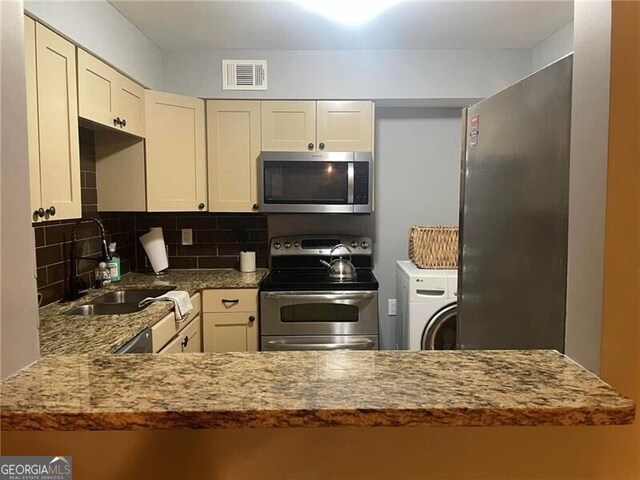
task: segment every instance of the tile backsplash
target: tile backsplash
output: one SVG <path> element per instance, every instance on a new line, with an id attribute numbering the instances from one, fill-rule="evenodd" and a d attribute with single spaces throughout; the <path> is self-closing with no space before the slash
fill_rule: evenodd
<path id="1" fill-rule="evenodd" d="M 162 227 L 168 250 L 170 269 L 237 268 L 240 250 L 256 251 L 257 267 L 266 267 L 268 248 L 267 217 L 256 214 L 221 214 L 186 212 L 184 213 L 136 213 L 136 239 L 148 231 L 152 227 Z M 136 270 L 143 270 L 150 267 L 142 245 L 136 242 Z M 193 245 L 181 245 L 182 229 L 192 229 Z"/>
<path id="2" fill-rule="evenodd" d="M 122 212 L 99 213 L 97 207 L 95 143 L 93 130 L 80 127 L 81 188 L 83 217 L 98 218 L 103 222 L 109 242 L 116 241 L 123 274 L 135 270 L 143 271 L 151 268 L 138 238 L 152 227 L 162 227 L 169 254 L 169 269 L 237 268 L 240 250 L 256 250 L 258 267 L 267 267 L 268 245 L 267 217 L 259 214 L 219 214 L 195 212 L 172 213 Z M 42 306 L 63 299 L 68 285 L 70 266 L 71 231 L 75 220 L 34 223 L 38 290 L 43 296 Z M 99 232 L 96 224 L 88 223 L 78 227 L 77 255 L 99 258 L 101 252 Z M 78 264 L 79 278 L 83 285 L 90 286 L 96 261 L 80 260 Z M 181 231 L 185 228 L 192 229 L 193 245 L 181 245 Z"/>

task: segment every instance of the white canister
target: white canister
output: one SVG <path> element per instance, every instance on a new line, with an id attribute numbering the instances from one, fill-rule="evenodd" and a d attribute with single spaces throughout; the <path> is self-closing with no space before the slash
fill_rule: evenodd
<path id="1" fill-rule="evenodd" d="M 254 272 L 256 269 L 256 251 L 240 251 L 240 272 Z"/>

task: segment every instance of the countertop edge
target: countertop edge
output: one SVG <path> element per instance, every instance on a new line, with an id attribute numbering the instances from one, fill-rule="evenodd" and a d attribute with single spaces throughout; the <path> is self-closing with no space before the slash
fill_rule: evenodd
<path id="1" fill-rule="evenodd" d="M 0 425 L 4 431 L 51 431 L 150 430 L 268 428 L 387 427 L 503 427 L 508 426 L 525 427 L 548 426 L 615 426 L 632 424 L 635 419 L 635 403 L 629 399 L 629 405 L 624 407 L 570 408 L 565 407 L 557 408 L 534 407 L 498 409 L 494 408 L 394 409 L 328 409 L 237 411 L 232 410 L 171 412 L 119 412 L 94 414 L 90 413 L 1 413 Z"/>

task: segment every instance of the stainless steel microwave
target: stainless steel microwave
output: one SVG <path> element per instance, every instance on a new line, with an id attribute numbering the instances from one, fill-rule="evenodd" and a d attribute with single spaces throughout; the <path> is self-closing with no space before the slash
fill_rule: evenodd
<path id="1" fill-rule="evenodd" d="M 258 182 L 259 208 L 261 212 L 286 213 L 372 213 L 373 171 L 372 154 L 368 152 L 262 152 L 259 159 Z"/>

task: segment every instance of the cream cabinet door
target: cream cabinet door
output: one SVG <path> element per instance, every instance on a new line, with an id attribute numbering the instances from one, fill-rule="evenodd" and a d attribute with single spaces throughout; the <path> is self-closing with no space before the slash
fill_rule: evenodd
<path id="1" fill-rule="evenodd" d="M 145 137 L 144 120 L 144 88 L 126 77 L 107 64 L 81 49 L 78 49 L 78 86 L 79 116 L 97 123 L 141 137 Z"/>
<path id="2" fill-rule="evenodd" d="M 44 218 L 59 220 L 81 217 L 80 174 L 78 120 L 75 46 L 50 30 L 36 22 L 35 26 L 36 46 L 38 149 L 39 158 L 41 201 L 43 208 L 51 212 Z"/>
<path id="3" fill-rule="evenodd" d="M 149 90 L 145 92 L 146 153 L 147 211 L 199 211 L 206 210 L 207 194 L 207 177 L 205 127 L 205 109 L 204 100 L 185 96 Z"/>
<path id="4" fill-rule="evenodd" d="M 208 163 L 209 212 L 251 212 L 257 208 L 257 159 L 260 153 L 260 101 L 253 101 L 214 100 L 206 102 Z"/>
<path id="5" fill-rule="evenodd" d="M 262 136 L 261 149 L 265 151 L 314 151 L 316 147 L 316 101 L 261 101 Z"/>
<path id="6" fill-rule="evenodd" d="M 198 316 L 181 332 L 180 337 L 183 338 L 182 347 L 182 353 L 191 353 L 202 352 L 201 318 Z"/>
<path id="7" fill-rule="evenodd" d="M 116 91 L 115 102 L 116 107 L 115 111 L 122 121 L 120 128 L 123 131 L 141 137 L 145 137 L 145 105 L 144 101 L 145 91 L 143 87 L 124 76 L 119 74 Z"/>
<path id="8" fill-rule="evenodd" d="M 158 353 L 160 354 L 171 353 L 182 353 L 182 346 L 183 338 L 180 334 L 179 336 L 175 338 L 161 349 Z"/>
<path id="9" fill-rule="evenodd" d="M 78 92 L 79 116 L 92 121 L 106 126 L 117 127 L 116 116 L 115 96 L 118 86 L 118 73 L 108 65 L 81 49 L 78 49 Z"/>
<path id="10" fill-rule="evenodd" d="M 258 327 L 256 317 L 256 313 L 248 312 L 244 313 L 203 313 L 204 349 L 205 352 L 223 352 L 254 351 L 258 351 Z"/>
<path id="11" fill-rule="evenodd" d="M 317 134 L 318 150 L 327 151 L 373 151 L 373 103 L 369 101 L 317 101 Z"/>
<path id="12" fill-rule="evenodd" d="M 36 44 L 35 21 L 25 15 L 24 19 L 25 37 L 25 53 L 27 108 L 28 143 L 29 155 L 31 211 L 33 212 L 32 220 L 36 221 L 40 219 L 37 212 L 42 206 L 40 178 L 40 165 L 39 142 L 38 119 L 37 88 L 36 57 Z"/>

